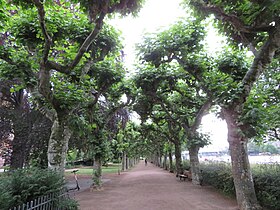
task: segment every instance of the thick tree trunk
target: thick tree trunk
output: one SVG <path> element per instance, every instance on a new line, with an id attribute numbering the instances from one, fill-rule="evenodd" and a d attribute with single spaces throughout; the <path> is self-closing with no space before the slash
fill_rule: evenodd
<path id="1" fill-rule="evenodd" d="M 199 150 L 199 146 L 191 146 L 189 149 L 190 163 L 191 167 L 192 179 L 192 183 L 196 185 L 200 185 L 201 183 L 201 174 L 199 166 L 199 159 L 198 154 Z"/>
<path id="2" fill-rule="evenodd" d="M 65 122 L 61 121 L 60 121 L 56 118 L 53 123 L 52 129 L 51 130 L 51 134 L 48 147 L 48 168 L 52 170 L 60 172 L 62 175 L 64 172 L 68 147 L 68 143 L 71 136 L 71 132 Z"/>
<path id="3" fill-rule="evenodd" d="M 26 113 L 23 109 L 19 108 L 16 108 L 14 114 L 14 120 L 13 118 L 14 123 L 13 127 L 14 133 L 14 138 L 12 142 L 12 152 L 10 162 L 10 167 L 12 170 L 16 169 L 23 168 L 26 162 L 25 162 L 27 158 L 27 155 L 30 151 L 30 142 L 29 133 L 30 135 L 32 125 L 29 119 L 28 113 Z M 17 117 L 20 116 L 20 119 Z"/>
<path id="4" fill-rule="evenodd" d="M 16 169 L 23 168 L 24 164 L 25 156 L 26 158 L 25 144 L 26 139 L 23 139 L 22 136 L 18 136 L 16 133 L 15 136 L 12 142 L 12 152 L 10 162 L 10 169 L 12 170 Z"/>
<path id="5" fill-rule="evenodd" d="M 258 210 L 262 209 L 258 203 L 256 197 L 252 175 L 251 173 L 247 150 L 247 144 L 248 140 L 242 132 L 242 131 L 238 125 L 238 114 L 233 109 L 227 109 L 223 108 L 222 110 L 227 123 L 228 131 L 228 139 L 231 158 L 232 167 L 232 171 L 236 193 L 237 202 L 240 210 Z"/>
<path id="6" fill-rule="evenodd" d="M 93 175 L 93 179 L 94 185 L 96 188 L 96 189 L 100 189 L 102 186 L 102 161 L 100 157 L 99 156 L 95 156 L 97 157 L 94 157 Z"/>
<path id="7" fill-rule="evenodd" d="M 26 145 L 28 141 L 28 137 L 23 133 L 19 133 L 15 132 L 15 134 L 14 138 L 12 142 L 12 152 L 10 162 L 10 169 L 14 170 L 15 169 L 23 168 L 24 164 L 24 160 L 26 159 Z"/>
<path id="8" fill-rule="evenodd" d="M 176 175 L 181 174 L 183 174 L 182 157 L 181 159 L 181 144 L 178 140 L 178 142 L 174 143 L 175 147 L 175 154 L 176 170 Z"/>

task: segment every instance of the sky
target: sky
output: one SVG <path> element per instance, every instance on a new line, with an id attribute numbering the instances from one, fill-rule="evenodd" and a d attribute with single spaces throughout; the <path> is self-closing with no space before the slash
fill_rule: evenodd
<path id="1" fill-rule="evenodd" d="M 166 27 L 173 23 L 180 17 L 184 16 L 186 14 L 183 10 L 179 5 L 182 0 L 146 0 L 145 4 L 136 18 L 130 16 L 123 18 L 117 18 L 111 22 L 115 26 L 122 31 L 122 35 L 124 39 L 125 48 L 124 49 L 126 66 L 129 68 L 133 68 L 133 65 L 135 57 L 134 47 L 136 43 L 140 43 L 142 39 L 143 34 L 146 32 L 152 33 L 155 32 L 161 28 Z"/>
<path id="2" fill-rule="evenodd" d="M 136 18 L 129 16 L 121 19 L 117 18 L 109 22 L 120 30 L 124 39 L 125 66 L 133 72 L 133 65 L 135 58 L 135 53 L 134 48 L 136 43 L 140 43 L 142 39 L 144 33 L 148 32 L 150 33 L 157 32 L 159 29 L 166 28 L 177 20 L 181 17 L 185 17 L 186 13 L 180 5 L 181 0 L 146 0 L 145 4 Z M 228 147 L 227 138 L 227 130 L 226 123 L 221 120 L 216 118 L 214 114 L 209 114 L 203 118 L 201 128 L 203 133 L 209 133 L 211 137 L 212 145 L 206 147 L 201 150 L 205 151 L 214 151 L 223 149 Z M 209 52 L 214 53 L 220 49 L 224 40 L 223 38 L 217 36 L 216 32 L 213 28 L 209 28 L 208 33 L 206 40 L 208 44 Z"/>
<path id="3" fill-rule="evenodd" d="M 217 118 L 214 113 L 212 113 L 203 117 L 201 127 L 202 133 L 208 133 L 210 136 L 211 142 L 212 144 L 201 149 L 200 151 L 217 151 L 223 150 L 228 148 L 227 135 L 227 126 L 225 121 Z"/>

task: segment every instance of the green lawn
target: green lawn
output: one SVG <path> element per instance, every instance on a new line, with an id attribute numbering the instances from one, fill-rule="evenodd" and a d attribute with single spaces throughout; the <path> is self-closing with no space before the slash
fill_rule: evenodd
<path id="1" fill-rule="evenodd" d="M 107 166 L 102 166 L 102 173 L 105 174 L 114 173 L 118 173 L 119 166 L 117 165 L 119 164 L 110 164 Z M 79 170 L 78 173 L 78 174 L 83 175 L 92 175 L 93 171 L 93 168 L 91 167 L 78 166 L 78 167 L 74 168 Z M 73 169 L 67 169 L 67 172 L 66 170 L 65 175 L 70 175 L 72 170 Z"/>

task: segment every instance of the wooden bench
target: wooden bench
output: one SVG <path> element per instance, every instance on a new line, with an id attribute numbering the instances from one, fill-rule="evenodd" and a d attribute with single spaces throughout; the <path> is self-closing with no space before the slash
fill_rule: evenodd
<path id="1" fill-rule="evenodd" d="M 187 178 L 189 182 L 190 181 L 192 180 L 192 176 L 191 171 L 189 171 L 185 170 L 183 174 L 178 174 L 178 176 L 180 179 L 181 181 L 183 179 L 184 182 Z"/>
<path id="2" fill-rule="evenodd" d="M 181 181 L 183 178 L 183 181 L 187 180 L 185 179 L 189 177 L 183 174 L 179 174 L 180 175 L 178 175 Z"/>

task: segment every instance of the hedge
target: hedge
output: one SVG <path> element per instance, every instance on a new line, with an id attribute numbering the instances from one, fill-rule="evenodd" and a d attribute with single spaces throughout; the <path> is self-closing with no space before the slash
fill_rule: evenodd
<path id="1" fill-rule="evenodd" d="M 252 173 L 255 187 L 256 195 L 260 204 L 264 207 L 271 210 L 280 210 L 280 164 L 258 164 L 256 165 L 252 165 Z M 231 171 L 231 166 L 229 163 L 219 162 L 213 162 L 211 161 L 206 163 L 202 163 L 200 166 L 202 170 L 203 184 L 211 185 L 218 189 L 227 195 L 231 196 L 235 196 L 235 191 L 233 179 Z M 189 163 L 187 162 L 183 164 L 186 169 Z"/>

